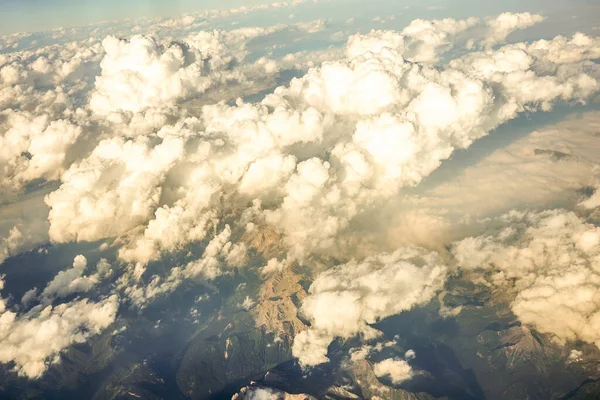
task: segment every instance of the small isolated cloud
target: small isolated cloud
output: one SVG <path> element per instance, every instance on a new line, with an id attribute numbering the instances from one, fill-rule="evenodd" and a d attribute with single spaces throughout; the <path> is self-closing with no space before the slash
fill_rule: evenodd
<path id="1" fill-rule="evenodd" d="M 412 367 L 404 360 L 391 359 L 387 359 L 380 362 L 374 364 L 373 369 L 376 376 L 380 378 L 389 378 L 393 384 L 400 384 L 406 381 L 411 379 L 414 375 Z"/>
<path id="2" fill-rule="evenodd" d="M 97 276 L 82 276 L 87 265 L 87 259 L 81 255 L 75 257 L 72 268 L 58 273 L 51 282 L 49 282 L 41 294 L 41 299 L 44 304 L 51 304 L 54 299 L 65 297 L 71 294 L 76 293 L 88 292 L 97 284 L 99 280 Z"/>
<path id="3" fill-rule="evenodd" d="M 268 261 L 266 266 L 265 266 L 261 269 L 261 273 L 265 275 L 281 272 L 286 268 L 287 264 L 285 260 L 284 261 L 280 261 L 275 258 L 273 258 Z"/>
<path id="4" fill-rule="evenodd" d="M 285 392 L 275 389 L 264 387 L 245 387 L 238 393 L 233 396 L 231 400 L 292 400 L 296 399 L 309 400 L 315 400 L 312 396 L 308 395 L 298 394 L 289 394 Z"/>
<path id="5" fill-rule="evenodd" d="M 483 45 L 488 46 L 492 46 L 504 42 L 510 33 L 519 30 L 525 29 L 545 20 L 544 16 L 528 13 L 504 13 L 494 18 L 489 18 L 487 21 L 488 30 L 482 42 Z"/>

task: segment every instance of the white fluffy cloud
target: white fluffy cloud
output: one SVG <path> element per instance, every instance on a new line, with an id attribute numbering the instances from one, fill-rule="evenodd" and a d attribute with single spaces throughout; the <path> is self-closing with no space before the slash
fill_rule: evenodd
<path id="1" fill-rule="evenodd" d="M 373 367 L 373 371 L 377 377 L 388 377 L 395 384 L 399 384 L 406 381 L 411 379 L 414 375 L 413 371 L 411 367 L 407 362 L 403 360 L 391 359 L 387 359 L 380 362 L 375 363 Z"/>
<path id="2" fill-rule="evenodd" d="M 123 245 L 118 255 L 124 261 L 142 265 L 159 258 L 162 254 L 183 249 L 187 244 L 204 240 L 209 229 L 217 225 L 232 209 L 241 214 L 246 204 L 262 204 L 250 222 L 269 224 L 284 235 L 291 259 L 305 259 L 316 253 L 347 254 L 343 247 L 352 245 L 350 225 L 371 208 L 382 207 L 403 188 L 417 185 L 458 149 L 464 148 L 523 111 L 549 110 L 556 101 L 584 101 L 597 91 L 597 67 L 590 62 L 599 41 L 580 35 L 529 44 L 512 44 L 493 51 L 469 53 L 442 67 L 406 62 L 402 51 L 389 46 L 377 32 L 349 41 L 346 52 L 355 57 L 327 63 L 267 95 L 261 103 L 212 104 L 202 107 L 200 115 L 164 125 L 154 133 L 128 138 L 116 136 L 102 140 L 86 158 L 73 164 L 61 177 L 61 187 L 46 197 L 50 210 L 50 239 L 60 242 L 117 238 Z M 137 37 L 130 42 L 113 42 L 118 49 L 104 60 L 108 72 L 114 60 L 117 76 L 124 72 L 118 66 L 142 46 L 141 71 L 162 71 L 169 54 L 183 54 L 183 47 L 165 48 L 147 38 Z M 575 48 L 580 56 L 558 59 L 554 47 Z M 176 61 L 176 69 L 167 71 L 179 80 L 188 68 Z M 444 22 L 458 32 L 475 22 Z M 154 105 L 136 101 L 133 111 Z M 150 75 L 142 77 L 162 86 L 162 81 Z M 214 47 L 226 55 L 214 33 Z M 139 94 L 153 85 L 127 90 Z M 103 82 L 100 78 L 95 96 L 101 96 Z M 154 100 L 158 95 L 141 98 Z"/>
<path id="3" fill-rule="evenodd" d="M 580 203 L 581 206 L 588 209 L 592 209 L 600 207 L 600 189 L 596 189 L 592 196 L 591 196 Z"/>
<path id="4" fill-rule="evenodd" d="M 358 34 L 350 37 L 346 51 L 348 57 L 353 58 L 361 55 L 368 51 L 380 52 L 385 47 L 392 48 L 399 52 L 407 59 L 414 62 L 431 63 L 437 63 L 441 56 L 451 50 L 461 46 L 469 48 L 484 46 L 490 48 L 491 46 L 504 43 L 509 34 L 517 30 L 524 29 L 544 20 L 543 16 L 527 13 L 504 13 L 496 17 L 481 19 L 475 17 L 459 20 L 448 18 L 437 20 L 430 20 L 416 19 L 401 31 L 373 31 L 367 35 Z"/>
<path id="5" fill-rule="evenodd" d="M 528 28 L 543 21 L 545 19 L 540 15 L 525 13 L 503 13 L 496 17 L 488 19 L 487 22 L 488 30 L 482 42 L 483 45 L 488 46 L 492 46 L 504 42 L 509 34 L 517 30 Z"/>
<path id="6" fill-rule="evenodd" d="M 255 27 L 248 27 L 227 31 L 222 30 L 202 31 L 188 35 L 179 41 L 163 43 L 155 37 L 144 35 L 135 35 L 128 39 L 121 39 L 114 36 L 108 36 L 101 42 L 106 53 L 100 65 L 102 72 L 96 79 L 96 90 L 91 94 L 90 107 L 94 112 L 102 114 L 119 111 L 137 112 L 174 105 L 182 101 L 189 100 L 204 94 L 212 88 L 225 92 L 228 84 L 242 85 L 246 84 L 251 85 L 255 79 L 259 78 L 264 80 L 277 74 L 281 63 L 263 56 L 252 62 L 245 61 L 250 52 L 245 48 L 249 42 L 261 36 L 268 36 L 284 30 L 314 33 L 323 25 L 323 21 L 318 20 L 307 23 L 301 23 L 289 26 L 280 24 L 265 28 Z"/>
<path id="7" fill-rule="evenodd" d="M 44 178 L 48 180 L 54 180 L 58 178 L 63 170 L 67 150 L 73 145 L 81 133 L 82 129 L 67 120 L 59 120 L 51 121 L 47 115 L 41 115 L 34 118 L 30 113 L 7 110 L 1 113 L 5 120 L 3 126 L 4 134 L 0 136 L 0 188 L 7 189 L 20 189 L 25 183 L 38 178 Z"/>
<path id="8" fill-rule="evenodd" d="M 308 297 L 304 299 L 301 310 L 311 324 L 310 329 L 296 336 L 293 346 L 293 353 L 303 365 L 311 366 L 327 362 L 327 347 L 336 338 L 350 338 L 359 334 L 370 340 L 379 334 L 371 325 L 383 318 L 400 313 L 427 302 L 443 287 L 446 277 L 446 267 L 438 254 L 417 248 L 404 248 L 390 254 L 382 254 L 370 257 L 361 262 L 354 261 L 331 269 L 319 275 L 311 286 Z"/>
<path id="9" fill-rule="evenodd" d="M 218 31 L 212 32 L 201 32 L 186 42 L 172 44 L 165 46 L 153 37 L 137 35 L 125 40 L 110 36 L 102 41 L 106 54 L 101 64 L 102 74 L 96 81 L 96 90 L 92 95 L 90 105 L 93 111 L 103 113 L 120 110 L 137 112 L 147 108 L 162 106 L 196 94 L 202 93 L 215 85 L 229 81 L 245 79 L 242 74 L 234 72 L 231 67 L 239 61 L 222 42 L 222 34 Z"/>
<path id="10" fill-rule="evenodd" d="M 0 265 L 8 258 L 12 255 L 18 253 L 26 239 L 23 234 L 17 226 L 13 226 L 8 232 L 7 236 L 3 237 L 0 243 Z"/>
<path id="11" fill-rule="evenodd" d="M 85 342 L 90 336 L 96 335 L 112 324 L 115 318 L 119 303 L 117 296 L 112 296 L 94 304 L 87 299 L 75 301 L 54 306 L 38 306 L 27 313 L 20 315 L 6 309 L 6 303 L 5 299 L 0 299 L 0 362 L 6 363 L 14 362 L 19 375 L 31 378 L 38 378 L 45 372 L 49 365 L 60 361 L 60 352 L 72 344 Z"/>
<path id="12" fill-rule="evenodd" d="M 311 400 L 315 399 L 312 396 L 303 394 L 290 394 L 285 392 L 270 388 L 262 387 L 246 387 L 232 397 L 232 400 L 243 400 L 241 399 L 249 400 Z"/>
<path id="13" fill-rule="evenodd" d="M 43 201 L 43 196 L 37 193 L 20 199 L 21 201 L 4 204 L 0 207 L 0 265 L 8 258 L 29 250 L 48 241 L 48 230 L 49 226 L 47 221 L 48 213 Z"/>
<path id="14" fill-rule="evenodd" d="M 578 339 L 600 345 L 600 241 L 600 228 L 586 222 L 573 213 L 562 210 L 550 210 L 538 213 L 524 212 L 512 212 L 500 218 L 501 227 L 493 234 L 465 239 L 455 244 L 452 251 L 459 265 L 468 270 L 485 272 L 489 285 L 504 287 L 514 294 L 511 306 L 513 311 L 522 322 L 533 326 L 539 331 L 550 334 L 561 343 Z"/>
<path id="15" fill-rule="evenodd" d="M 59 272 L 47 285 L 41 294 L 41 299 L 44 304 L 51 304 L 54 299 L 65 297 L 74 293 L 81 293 L 90 291 L 99 281 L 99 275 L 84 276 L 84 271 L 87 265 L 87 259 L 82 255 L 77 255 L 73 262 L 72 268 Z"/>

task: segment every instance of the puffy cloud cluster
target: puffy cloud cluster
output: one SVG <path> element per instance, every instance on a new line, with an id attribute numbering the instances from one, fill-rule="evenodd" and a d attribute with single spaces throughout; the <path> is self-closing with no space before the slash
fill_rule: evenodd
<path id="1" fill-rule="evenodd" d="M 383 342 L 379 342 L 374 345 L 365 344 L 359 348 L 352 349 L 350 352 L 350 356 L 352 361 L 364 360 L 372 354 L 380 352 L 386 348 L 391 347 L 398 343 L 394 340 L 393 341 Z"/>
<path id="2" fill-rule="evenodd" d="M 534 43 L 530 54 L 519 45 L 510 46 L 491 53 L 475 53 L 454 61 L 449 68 L 440 70 L 407 62 L 387 46 L 378 53 L 367 52 L 346 64 L 330 63 L 310 71 L 304 78 L 292 81 L 289 88 L 279 89 L 262 103 L 275 109 L 290 104 L 304 104 L 305 111 L 322 110 L 322 134 L 316 138 L 321 145 L 331 149 L 327 158 L 317 152 L 318 157 L 301 162 L 284 187 L 286 192 L 280 209 L 266 212 L 267 221 L 283 227 L 297 253 L 329 246 L 334 237 L 338 238 L 358 212 L 397 193 L 403 187 L 416 185 L 434 170 L 458 148 L 465 148 L 497 126 L 526 110 L 545 109 L 554 102 L 569 99 L 585 99 L 597 91 L 596 67 L 590 66 L 590 75 L 576 68 L 563 70 L 564 74 L 549 75 L 545 72 L 550 61 L 547 52 L 537 50 Z M 597 47 L 598 41 L 593 39 L 589 47 Z M 340 118 L 351 126 L 339 126 Z"/>
<path id="3" fill-rule="evenodd" d="M 96 79 L 96 90 L 91 97 L 90 106 L 94 112 L 105 113 L 118 110 L 137 112 L 153 107 L 162 107 L 204 93 L 210 88 L 233 82 L 244 83 L 249 79 L 248 74 L 252 69 L 263 69 L 263 74 L 272 74 L 278 72 L 278 65 L 273 61 L 259 60 L 254 65 L 242 63 L 246 55 L 245 44 L 253 38 L 270 34 L 285 27 L 280 25 L 269 28 L 242 28 L 231 31 L 196 32 L 180 42 L 175 42 L 165 45 L 154 37 L 139 35 L 124 40 L 110 35 L 101 42 L 106 53 L 101 63 L 102 74 Z"/>
<path id="4" fill-rule="evenodd" d="M 551 210 L 538 213 L 528 212 L 510 212 L 495 222 L 500 225 L 496 232 L 483 236 L 467 238 L 454 244 L 452 252 L 459 265 L 472 273 L 482 272 L 489 285 L 502 287 L 515 294 L 511 306 L 514 313 L 522 322 L 533 326 L 539 331 L 550 334 L 559 342 L 581 340 L 600 345 L 600 228 L 586 222 L 572 212 L 561 210 Z"/>
<path id="5" fill-rule="evenodd" d="M 427 302 L 443 287 L 446 277 L 446 267 L 438 254 L 418 248 L 404 248 L 390 254 L 385 253 L 369 257 L 361 262 L 353 261 L 333 268 L 318 275 L 309 290 L 309 296 L 304 299 L 301 310 L 303 314 L 311 323 L 309 330 L 302 332 L 294 338 L 293 353 L 303 365 L 312 366 L 327 362 L 327 347 L 336 338 L 349 338 L 360 334 L 366 339 L 372 339 L 380 333 L 370 325 L 383 318 L 400 313 Z"/>
<path id="6" fill-rule="evenodd" d="M 7 309 L 7 304 L 5 299 L 0 298 L 0 362 L 5 363 L 14 362 L 15 368 L 21 376 L 25 376 L 29 378 L 38 378 L 45 372 L 50 365 L 60 361 L 60 352 L 72 344 L 85 342 L 89 337 L 100 333 L 113 323 L 119 305 L 118 296 L 114 295 L 96 303 L 84 299 L 58 305 L 37 306 L 25 314 L 20 315 Z M 0 290 L 4 284 L 0 280 Z"/>
<path id="7" fill-rule="evenodd" d="M 51 206 L 50 217 L 51 222 L 50 236 L 53 240 L 63 242 L 82 240 L 93 241 L 108 237 L 118 236 L 138 226 L 141 221 L 147 220 L 157 206 L 160 199 L 160 186 L 168 170 L 183 153 L 184 139 L 176 135 L 167 135 L 161 143 L 155 146 L 149 146 L 149 138 L 145 137 L 127 141 L 119 137 L 108 139 L 101 141 L 88 157 L 72 166 L 60 179 L 64 182 L 59 189 L 49 194 L 46 201 Z"/>
<path id="8" fill-rule="evenodd" d="M 95 68 L 101 57 L 99 44 L 91 39 L 87 41 L 42 47 L 38 49 L 4 54 L 0 55 L 0 119 L 0 186 L 2 199 L 7 197 L 7 193 L 19 191 L 26 183 L 41 178 L 55 181 L 69 164 L 68 153 L 83 131 L 85 112 L 79 106 L 92 85 Z"/>
<path id="9" fill-rule="evenodd" d="M 260 200 L 264 207 L 254 214 L 285 234 L 291 258 L 303 258 L 344 245 L 343 234 L 360 213 L 389 199 L 404 187 L 417 185 L 457 149 L 464 148 L 522 111 L 548 110 L 556 100 L 584 100 L 597 91 L 596 67 L 588 63 L 599 41 L 579 35 L 570 40 L 559 37 L 550 42 L 509 45 L 492 52 L 471 53 L 439 68 L 405 61 L 404 54 L 380 39 L 376 33 L 348 42 L 347 53 L 357 55 L 351 59 L 329 62 L 267 95 L 261 103 L 214 104 L 203 107 L 200 116 L 164 126 L 157 134 L 130 139 L 115 137 L 101 141 L 88 157 L 74 165 L 61 176 L 61 188 L 49 195 L 51 239 L 58 242 L 126 237 L 126 246 L 119 254 L 124 261 L 145 263 L 159 257 L 162 252 L 178 250 L 189 243 L 204 239 L 208 227 L 223 219 L 228 209 Z M 552 46 L 578 46 L 580 57 L 556 61 Z M 163 65 L 163 59 L 152 51 L 146 61 Z M 134 43 L 118 42 L 127 48 Z M 168 48 L 159 54 L 170 54 Z"/>
<path id="10" fill-rule="evenodd" d="M 418 19 L 413 21 L 401 31 L 373 31 L 368 35 L 362 35 L 358 34 L 350 37 L 346 53 L 350 59 L 361 55 L 368 51 L 378 52 L 386 46 L 402 53 L 405 58 L 411 61 L 425 63 L 437 63 L 441 56 L 461 44 L 466 48 L 471 49 L 476 46 L 485 46 L 489 48 L 494 45 L 504 43 L 509 34 L 517 30 L 524 29 L 544 20 L 543 16 L 527 13 L 504 13 L 499 16 L 482 20 L 474 17 L 461 20 L 449 18 L 438 20 L 428 20 Z"/>
<path id="11" fill-rule="evenodd" d="M 7 299 L 0 297 L 0 362 L 5 363 L 13 362 L 18 374 L 30 378 L 39 378 L 49 366 L 60 361 L 60 353 L 74 343 L 83 343 L 90 337 L 100 333 L 114 322 L 119 305 L 119 300 L 116 294 L 94 303 L 88 299 L 77 300 L 52 306 L 55 300 L 77 293 L 89 292 L 104 277 L 110 273 L 110 265 L 103 258 L 98 264 L 94 275 L 85 276 L 84 271 L 88 263 L 84 256 L 79 255 L 74 258 L 72 268 L 59 272 L 46 286 L 38 297 L 36 288 L 29 290 L 22 298 L 23 305 L 27 307 L 30 303 L 39 298 L 40 304 L 31 308 L 28 312 L 20 314 L 9 309 Z M 0 290 L 3 290 L 4 282 L 0 276 Z"/>
<path id="12" fill-rule="evenodd" d="M 593 195 L 586 199 L 581 202 L 580 205 L 585 208 L 590 209 L 599 208 L 600 206 L 600 189 L 596 189 L 593 194 Z"/>
<path id="13" fill-rule="evenodd" d="M 22 187 L 24 183 L 40 178 L 44 178 L 48 180 L 57 180 L 64 169 L 64 163 L 67 151 L 75 142 L 83 130 L 69 121 L 63 119 L 52 121 L 45 115 L 33 117 L 27 113 L 4 111 L 6 132 L 0 138 L 0 188 L 17 189 Z"/>
<path id="14" fill-rule="evenodd" d="M 0 54 L 0 103 L 3 107 L 19 105 L 31 109 L 37 105 L 33 100 L 34 95 L 51 96 L 54 90 L 57 96 L 62 92 L 63 96 L 81 91 L 89 83 L 93 83 L 93 78 L 97 70 L 94 66 L 102 59 L 102 50 L 98 40 L 91 38 L 86 40 L 43 46 L 34 49 L 11 52 Z"/>
<path id="15" fill-rule="evenodd" d="M 314 400 L 313 396 L 302 394 L 291 394 L 275 389 L 264 387 L 249 386 L 241 389 L 240 392 L 235 394 L 232 398 L 232 400 L 301 400 Z"/>

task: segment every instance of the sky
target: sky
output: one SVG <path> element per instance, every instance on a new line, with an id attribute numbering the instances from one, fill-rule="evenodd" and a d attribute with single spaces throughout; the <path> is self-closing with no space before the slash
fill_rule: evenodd
<path id="1" fill-rule="evenodd" d="M 160 0 L 104 0 L 100 1 L 86 0 L 0 0 L 0 16 L 3 22 L 0 28 L 0 34 L 37 31 L 65 27 L 83 25 L 100 21 L 139 17 L 168 17 L 190 12 L 196 12 L 213 9 L 227 9 L 245 5 L 249 6 L 264 3 L 264 0 L 224 0 L 220 1 L 210 0 L 174 0 L 170 1 Z"/>
<path id="2" fill-rule="evenodd" d="M 202 0 L 198 1 L 190 0 L 105 0 L 101 1 L 81 0 L 0 0 L 0 34 L 10 34 L 20 32 L 34 32 L 63 27 L 70 27 L 110 20 L 141 17 L 172 17 L 182 14 L 216 9 L 221 10 L 269 3 L 264 0 Z M 595 1 L 579 0 L 561 0 L 550 2 L 538 0 L 491 2 L 484 2 L 477 0 L 437 0 L 419 1 L 409 0 L 400 2 L 387 0 L 366 1 L 362 0 L 324 0 L 318 10 L 313 12 L 327 15 L 334 18 L 340 14 L 348 13 L 352 15 L 352 9 L 361 8 L 363 16 L 368 9 L 379 12 L 403 13 L 406 21 L 419 17 L 453 17 L 480 16 L 509 11 L 519 11 L 540 12 L 548 16 L 561 20 L 560 28 L 567 30 L 574 26 L 585 27 L 597 25 L 597 10 Z M 351 4 L 348 8 L 341 10 L 337 3 Z"/>

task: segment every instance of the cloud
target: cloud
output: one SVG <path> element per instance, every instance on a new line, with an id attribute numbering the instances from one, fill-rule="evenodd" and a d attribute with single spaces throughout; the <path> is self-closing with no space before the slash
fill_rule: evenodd
<path id="1" fill-rule="evenodd" d="M 527 13 L 504 13 L 496 17 L 490 17 L 483 20 L 475 17 L 459 20 L 451 18 L 446 18 L 438 20 L 431 20 L 415 19 L 401 31 L 381 30 L 374 30 L 366 35 L 357 34 L 349 37 L 346 55 L 351 59 L 361 55 L 368 51 L 379 52 L 386 47 L 396 50 L 404 57 L 410 61 L 424 63 L 437 63 L 443 55 L 454 49 L 458 49 L 462 46 L 471 49 L 484 46 L 490 49 L 495 45 L 504 43 L 509 34 L 517 30 L 524 29 L 544 20 L 543 16 Z"/>
<path id="2" fill-rule="evenodd" d="M 393 341 L 383 342 L 379 342 L 374 345 L 365 344 L 359 348 L 351 349 L 350 353 L 350 357 L 352 361 L 364 360 L 372 354 L 377 352 L 381 352 L 385 348 L 394 346 L 398 343 L 394 340 Z M 408 360 L 410 358 L 406 357 L 404 358 Z"/>
<path id="3" fill-rule="evenodd" d="M 482 42 L 482 44 L 489 47 L 504 42 L 509 34 L 517 30 L 525 29 L 543 21 L 545 18 L 540 15 L 532 14 L 525 12 L 527 13 L 503 13 L 494 18 L 488 18 L 487 23 L 488 29 Z"/>
<path id="4" fill-rule="evenodd" d="M 272 225 L 284 238 L 291 259 L 303 260 L 320 253 L 348 255 L 346 248 L 356 245 L 350 226 L 369 210 L 383 207 L 404 188 L 417 185 L 459 149 L 463 149 L 522 112 L 549 110 L 556 101 L 584 101 L 599 89 L 595 77 L 598 68 L 590 63 L 598 41 L 578 34 L 571 39 L 559 37 L 551 41 L 513 44 L 491 51 L 470 53 L 440 67 L 409 62 L 375 32 L 349 43 L 346 51 L 356 56 L 324 64 L 266 96 L 260 103 L 206 104 L 197 117 L 188 117 L 132 138 L 116 136 L 100 140 L 95 149 L 61 175 L 61 187 L 46 197 L 50 210 L 50 237 L 54 242 L 87 241 L 116 238 L 121 245 L 120 260 L 142 266 L 168 252 L 178 251 L 191 243 L 204 240 L 208 231 L 233 209 L 240 214 L 257 200 L 261 205 L 249 223 Z M 136 37 L 129 42 L 109 40 L 117 49 L 105 58 L 107 71 L 123 71 L 117 66 L 141 48 L 141 71 L 165 71 L 176 80 L 187 74 L 181 46 L 171 49 L 147 38 Z M 205 45 L 222 55 L 213 61 L 222 66 L 231 53 L 244 52 L 244 40 L 236 41 L 223 32 L 206 33 L 185 51 L 199 51 Z M 581 56 L 557 60 L 554 47 L 577 48 Z M 131 110 L 156 109 L 154 97 L 143 97 Z M 172 51 L 177 61 L 173 70 L 163 68 Z M 161 99 L 160 103 L 177 103 L 179 94 Z M 458 31 L 471 23 L 446 23 Z M 163 86 L 163 81 L 141 73 L 154 84 Z M 101 79 L 92 97 L 103 91 Z M 143 85 L 129 92 L 134 93 L 152 86 Z M 263 34 L 253 30 L 242 37 Z M 233 43 L 233 51 L 223 43 Z"/>
<path id="5" fill-rule="evenodd" d="M 457 155 L 454 160 L 448 162 L 414 189 L 409 192 L 400 193 L 395 203 L 382 213 L 381 209 L 369 214 L 372 224 L 354 233 L 391 249 L 401 245 L 414 244 L 435 250 L 443 250 L 445 245 L 468 235 L 480 235 L 485 226 L 480 222 L 511 209 L 544 209 L 556 207 L 572 207 L 579 202 L 582 211 L 586 210 L 584 204 L 593 205 L 594 196 L 582 199 L 580 193 L 581 188 L 593 188 L 597 186 L 600 161 L 600 144 L 597 140 L 596 133 L 600 124 L 600 114 L 596 111 L 570 114 L 559 122 L 542 125 L 532 132 L 529 127 L 512 126 L 498 130 L 496 139 L 485 144 L 480 143 L 475 150 Z M 488 148 L 492 142 L 498 149 Z"/>
<path id="6" fill-rule="evenodd" d="M 453 47 L 452 43 L 456 35 L 481 23 L 477 17 L 461 20 L 448 18 L 440 20 L 428 20 L 418 19 L 414 20 L 400 32 L 387 30 L 373 31 L 367 35 L 356 34 L 350 37 L 346 51 L 347 56 L 351 59 L 361 55 L 368 51 L 379 52 L 386 47 L 396 50 L 409 60 L 416 62 L 434 63 L 438 61 L 440 55 Z"/>
<path id="7" fill-rule="evenodd" d="M 102 73 L 96 78 L 95 89 L 91 96 L 90 107 L 95 113 L 104 114 L 121 111 L 139 112 L 154 108 L 162 108 L 170 106 L 205 95 L 211 89 L 222 91 L 229 90 L 228 85 L 238 85 L 238 93 L 234 98 L 241 92 L 239 85 L 252 86 L 257 79 L 267 80 L 279 73 L 281 63 L 263 56 L 250 63 L 246 59 L 250 52 L 247 48 L 247 44 L 256 38 L 269 36 L 282 31 L 300 32 L 304 34 L 312 34 L 323 29 L 325 21 L 318 20 L 290 25 L 280 24 L 265 28 L 257 27 L 246 27 L 228 31 L 221 30 L 203 31 L 188 34 L 180 40 L 164 43 L 155 37 L 146 35 L 135 35 L 127 39 L 108 36 L 101 42 L 106 53 L 100 65 Z"/>
<path id="8" fill-rule="evenodd" d="M 417 248 L 404 248 L 390 254 L 381 254 L 366 258 L 363 262 L 354 261 L 328 270 L 318 275 L 309 290 L 309 296 L 304 299 L 301 310 L 305 318 L 311 323 L 309 330 L 299 334 L 294 338 L 293 353 L 303 365 L 310 366 L 317 365 L 328 361 L 327 354 L 328 345 L 337 337 L 347 339 L 360 334 L 367 340 L 376 337 L 379 333 L 371 325 L 384 318 L 426 303 L 444 286 L 446 275 L 446 266 L 438 254 Z"/>
<path id="9" fill-rule="evenodd" d="M 14 256 L 48 242 L 48 230 L 49 226 L 47 221 L 48 213 L 43 201 L 43 193 L 37 192 L 21 197 L 18 202 L 11 202 L 0 206 L 0 264 L 10 257 Z"/>
<path id="10" fill-rule="evenodd" d="M 96 81 L 96 90 L 91 97 L 90 106 L 95 112 L 104 113 L 121 110 L 138 112 L 147 108 L 173 103 L 180 99 L 204 92 L 217 83 L 243 78 L 241 74 L 230 73 L 230 66 L 238 61 L 221 42 L 219 31 L 213 33 L 202 32 L 189 41 L 164 46 L 155 38 L 139 35 L 134 36 L 127 40 L 110 36 L 102 41 L 106 54 L 101 64 L 102 74 Z"/>
<path id="11" fill-rule="evenodd" d="M 62 242 L 80 240 L 94 241 L 104 238 L 118 235 L 135 227 L 150 216 L 159 199 L 160 191 L 158 184 L 164 177 L 166 166 L 172 165 L 181 154 L 184 142 L 181 138 L 170 135 L 162 143 L 152 148 L 147 147 L 148 138 L 143 138 L 133 141 L 126 141 L 120 138 L 108 139 L 100 142 L 89 157 L 74 165 L 63 175 L 61 187 L 47 196 L 46 201 L 51 208 L 50 215 L 51 226 L 49 234 L 52 240 Z M 117 227 L 115 221 L 120 221 Z"/>
<path id="12" fill-rule="evenodd" d="M 382 361 L 374 364 L 373 369 L 374 372 L 377 377 L 389 377 L 393 384 L 397 385 L 402 383 L 412 378 L 414 374 L 412 368 L 407 362 L 403 360 L 390 359 L 386 359 Z"/>
<path id="13" fill-rule="evenodd" d="M 593 195 L 579 203 L 579 205 L 587 209 L 592 209 L 600 207 L 600 190 L 596 189 L 593 194 Z"/>
<path id="14" fill-rule="evenodd" d="M 0 188 L 10 191 L 18 191 L 28 182 L 41 178 L 48 180 L 57 180 L 65 168 L 65 160 L 67 152 L 81 134 L 82 128 L 67 120 L 61 119 L 52 121 L 47 115 L 40 115 L 34 118 L 30 113 L 7 110 L 1 113 L 5 120 L 3 126 L 4 133 L 0 138 Z"/>
<path id="15" fill-rule="evenodd" d="M 585 221 L 572 212 L 561 210 L 549 210 L 541 212 L 512 212 L 498 218 L 499 228 L 487 235 L 467 238 L 454 244 L 452 252 L 459 265 L 474 276 L 482 276 L 490 286 L 505 288 L 510 295 L 511 309 L 523 323 L 534 326 L 538 331 L 550 334 L 559 342 L 582 340 L 600 346 L 600 299 L 598 295 L 600 286 L 600 228 Z"/>
<path id="16" fill-rule="evenodd" d="M 232 400 L 243 400 L 241 399 L 250 400 L 310 400 L 314 399 L 312 396 L 303 394 L 291 394 L 278 390 L 270 388 L 264 387 L 257 387 L 247 386 L 249 387 L 242 388 L 240 392 L 236 394 L 232 397 Z"/>
<path id="17" fill-rule="evenodd" d="M 20 249 L 22 245 L 26 239 L 21 232 L 18 227 L 15 226 L 10 229 L 7 236 L 3 237 L 0 243 L 0 265 L 8 258 L 13 254 L 18 254 Z"/>
<path id="18" fill-rule="evenodd" d="M 177 288 L 187 279 L 213 280 L 220 276 L 230 272 L 236 267 L 242 267 L 247 258 L 247 249 L 244 243 L 233 244 L 230 240 L 232 230 L 227 224 L 222 231 L 216 234 L 208 243 L 200 259 L 188 262 L 183 268 L 178 266 L 171 269 L 167 277 L 154 276 L 147 285 L 138 281 L 144 271 L 143 264 L 138 264 L 133 272 L 133 276 L 125 275 L 120 279 L 120 285 L 136 305 L 142 307 L 154 298 L 172 292 Z M 249 297 L 242 308 L 250 307 L 252 301 Z"/>
<path id="19" fill-rule="evenodd" d="M 91 275 L 84 276 L 84 271 L 87 266 L 87 260 L 83 255 L 79 255 L 74 258 L 72 268 L 59 272 L 47 285 L 41 293 L 41 300 L 43 304 L 51 304 L 56 298 L 63 298 L 75 293 L 83 293 L 92 290 L 98 283 L 100 278 L 100 274 L 106 267 L 101 260 L 99 273 Z"/>
<path id="20" fill-rule="evenodd" d="M 31 378 L 39 378 L 47 369 L 50 365 L 60 362 L 60 352 L 74 343 L 83 343 L 90 337 L 98 334 L 112 324 L 115 318 L 119 303 L 117 296 L 115 295 L 95 303 L 85 299 L 62 304 L 55 306 L 41 306 L 35 307 L 27 313 L 19 315 L 6 309 L 6 299 L 0 299 L 0 362 L 4 363 L 15 362 L 15 369 L 19 375 Z"/>

